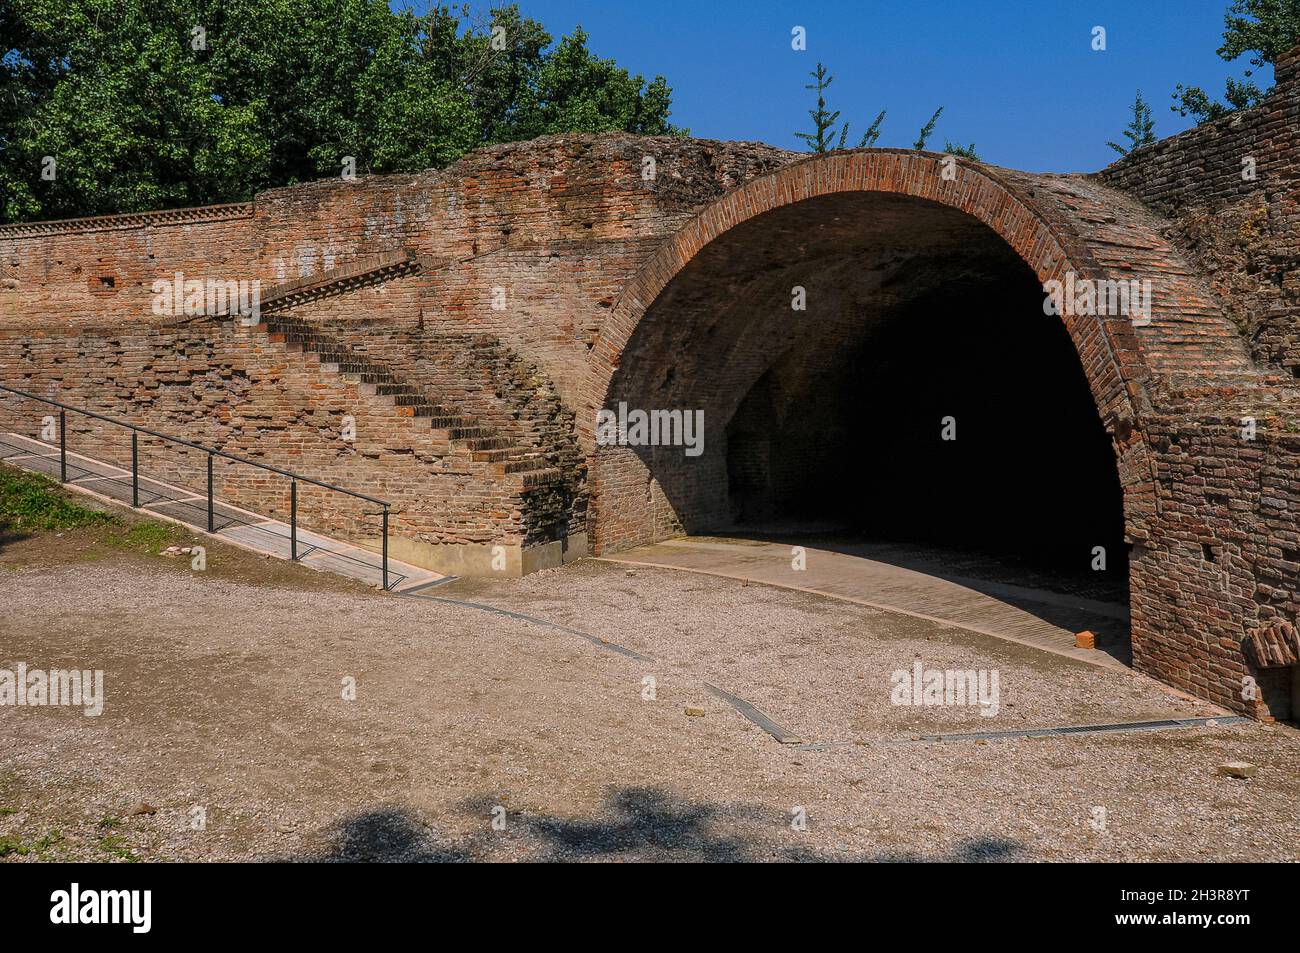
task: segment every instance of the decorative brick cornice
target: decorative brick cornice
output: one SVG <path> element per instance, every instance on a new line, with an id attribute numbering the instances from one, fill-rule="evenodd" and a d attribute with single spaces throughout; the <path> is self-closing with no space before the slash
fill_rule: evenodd
<path id="1" fill-rule="evenodd" d="M 0 239 L 17 239 L 62 234 L 125 230 L 149 227 L 178 226 L 252 218 L 255 203 L 245 202 L 188 208 L 72 219 L 23 223 L 0 226 Z"/>

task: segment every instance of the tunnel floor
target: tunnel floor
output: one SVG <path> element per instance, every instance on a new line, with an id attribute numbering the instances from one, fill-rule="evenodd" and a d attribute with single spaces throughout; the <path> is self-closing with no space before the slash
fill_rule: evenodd
<path id="1" fill-rule="evenodd" d="M 1035 566 L 1016 557 L 959 549 L 882 541 L 828 531 L 773 527 L 672 539 L 603 557 L 608 561 L 683 570 L 795 589 L 946 623 L 987 636 L 1028 645 L 1094 664 L 1114 667 L 1130 665 L 1129 616 L 1122 586 L 1104 577 L 1096 579 Z M 1086 630 L 1096 634 L 1096 650 L 1075 648 L 1075 633 Z M 802 548 L 804 568 L 796 569 L 797 546 Z"/>

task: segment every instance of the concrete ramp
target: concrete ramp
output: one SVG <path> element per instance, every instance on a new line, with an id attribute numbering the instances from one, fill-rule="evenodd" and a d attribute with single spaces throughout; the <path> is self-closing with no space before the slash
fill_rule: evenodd
<path id="1" fill-rule="evenodd" d="M 792 568 L 792 543 L 728 537 L 685 537 L 625 551 L 602 559 L 614 563 L 681 570 L 778 586 L 901 613 L 1107 667 L 1124 668 L 1127 663 L 1127 608 L 1093 599 L 1000 581 L 967 578 L 936 569 L 923 571 L 851 552 L 804 546 L 806 569 Z M 1075 648 L 1075 633 L 1087 629 L 1103 637 L 1106 647 L 1090 650 Z"/>

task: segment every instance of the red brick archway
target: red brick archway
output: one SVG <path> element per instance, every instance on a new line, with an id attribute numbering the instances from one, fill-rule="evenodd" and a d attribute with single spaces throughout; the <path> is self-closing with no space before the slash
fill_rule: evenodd
<path id="1" fill-rule="evenodd" d="M 1157 504 L 1151 460 L 1141 421 L 1152 411 L 1148 385 L 1153 377 L 1238 371 L 1250 365 L 1239 338 L 1191 270 L 1167 244 L 1144 209 L 1122 196 L 1083 177 L 1035 175 L 994 168 L 936 154 L 897 150 L 855 150 L 801 160 L 735 190 L 708 207 L 657 250 L 622 291 L 592 348 L 579 434 L 592 465 L 594 551 L 612 551 L 672 534 L 657 513 L 640 461 L 620 448 L 595 447 L 596 412 L 605 407 L 625 352 L 652 304 L 701 251 L 735 227 L 772 211 L 810 200 L 848 193 L 882 193 L 947 206 L 982 223 L 1011 248 L 1042 282 L 1064 281 L 1071 272 L 1079 279 L 1139 278 L 1152 282 L 1151 323 L 1137 326 L 1126 317 L 1065 316 L 1061 318 L 1075 346 L 1097 409 L 1114 444 L 1124 493 L 1125 527 L 1131 541 L 1145 541 Z"/>

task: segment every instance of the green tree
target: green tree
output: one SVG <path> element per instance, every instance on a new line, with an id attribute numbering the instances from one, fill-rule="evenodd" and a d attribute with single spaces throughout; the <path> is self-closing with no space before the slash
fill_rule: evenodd
<path id="1" fill-rule="evenodd" d="M 1300 41 L 1300 0 L 1234 0 L 1225 17 L 1224 43 L 1216 53 L 1226 61 L 1230 61 L 1251 52 L 1250 62 L 1255 69 L 1274 63 L 1278 57 L 1295 47 Z"/>
<path id="2" fill-rule="evenodd" d="M 834 79 L 820 61 L 815 71 L 809 74 L 816 81 L 804 87 L 810 90 L 816 90 L 818 95 L 816 108 L 808 112 L 814 123 L 814 131 L 810 133 L 797 132 L 793 135 L 808 143 L 815 154 L 845 148 L 850 124 L 846 121 L 839 131 L 838 139 L 835 145 L 835 125 L 840 115 L 839 111 L 830 112 L 826 107 L 825 92 Z M 886 111 L 881 110 L 858 143 L 858 149 L 872 146 L 878 141 Z"/>
<path id="3" fill-rule="evenodd" d="M 1113 141 L 1108 141 L 1107 145 L 1122 155 L 1126 155 L 1133 150 L 1155 142 L 1154 123 L 1149 105 L 1145 102 L 1139 89 L 1131 109 L 1132 119 L 1129 125 L 1123 130 L 1123 134 L 1129 141 L 1129 146 L 1123 146 Z"/>
<path id="4" fill-rule="evenodd" d="M 620 130 L 644 135 L 665 135 L 677 131 L 667 122 L 670 91 L 662 77 L 657 77 L 647 85 L 641 76 L 632 76 L 613 61 L 596 57 L 587 49 L 587 35 L 579 26 L 572 35 L 564 37 L 542 63 L 535 83 L 526 88 L 518 103 L 512 140 L 562 132 L 585 132 L 596 133 Z"/>
<path id="5" fill-rule="evenodd" d="M 886 110 L 882 109 L 873 121 L 859 143 L 858 148 L 864 148 L 874 146 L 880 137 L 882 124 L 886 114 Z M 845 132 L 847 133 L 847 122 Z"/>
<path id="6" fill-rule="evenodd" d="M 680 134 L 670 121 L 671 91 L 662 76 L 647 81 L 592 53 L 581 30 L 556 42 L 538 22 L 522 17 L 514 4 L 494 9 L 485 20 L 472 19 L 467 7 L 436 5 L 423 15 L 391 10 L 385 0 L 21 0 L 0 0 L 0 222 L 120 212 L 245 199 L 260 189 L 338 174 L 345 156 L 354 157 L 361 172 L 410 172 L 446 165 L 478 146 L 563 131 Z M 54 179 L 40 175 L 45 155 L 55 159 Z"/>
<path id="7" fill-rule="evenodd" d="M 1252 69 L 1245 70 L 1245 79 L 1227 78 L 1223 102 L 1217 102 L 1200 87 L 1179 85 L 1174 89 L 1172 110 L 1182 116 L 1191 116 L 1199 123 L 1215 120 L 1236 110 L 1254 105 L 1270 92 L 1260 88 L 1251 78 L 1255 69 L 1271 64 L 1281 55 L 1300 43 L 1300 0 L 1234 0 L 1225 16 L 1224 41 L 1216 53 L 1228 63 L 1249 52 Z"/>
<path id="8" fill-rule="evenodd" d="M 238 183 L 264 166 L 265 144 L 258 130 L 256 109 L 220 103 L 210 76 L 190 53 L 189 27 L 167 3 L 148 0 L 26 0 L 15 12 L 17 48 L 7 36 L 5 60 L 20 65 L 22 116 L 3 128 L 4 166 L 11 177 L 6 189 L 5 218 L 59 217 L 191 204 L 238 189 Z"/>
<path id="9" fill-rule="evenodd" d="M 828 110 L 825 92 L 834 80 L 824 65 L 819 62 L 815 71 L 809 74 L 815 81 L 804 88 L 817 91 L 817 107 L 808 111 L 813 123 L 813 132 L 795 132 L 795 136 L 805 141 L 814 153 L 822 153 L 845 148 L 851 123 L 846 122 L 839 129 L 836 138 L 836 126 L 841 112 Z M 873 147 L 880 138 L 882 126 L 887 110 L 881 109 L 860 140 L 857 148 Z M 919 150 L 924 149 L 929 138 L 933 133 L 944 107 L 938 107 L 921 130 L 913 147 Z M 946 150 L 955 154 L 977 159 L 973 144 L 967 148 L 948 143 Z"/>
<path id="10" fill-rule="evenodd" d="M 834 128 L 841 111 L 831 111 L 826 108 L 825 92 L 834 80 L 823 63 L 818 62 L 815 71 L 809 74 L 816 82 L 806 85 L 805 89 L 817 91 L 817 104 L 815 109 L 809 110 L 809 115 L 813 122 L 814 131 L 810 133 L 795 132 L 795 136 L 809 144 L 814 153 L 825 153 L 835 148 L 831 143 L 834 138 Z M 847 122 L 839 135 L 839 148 L 843 148 L 847 136 L 848 128 Z"/>

